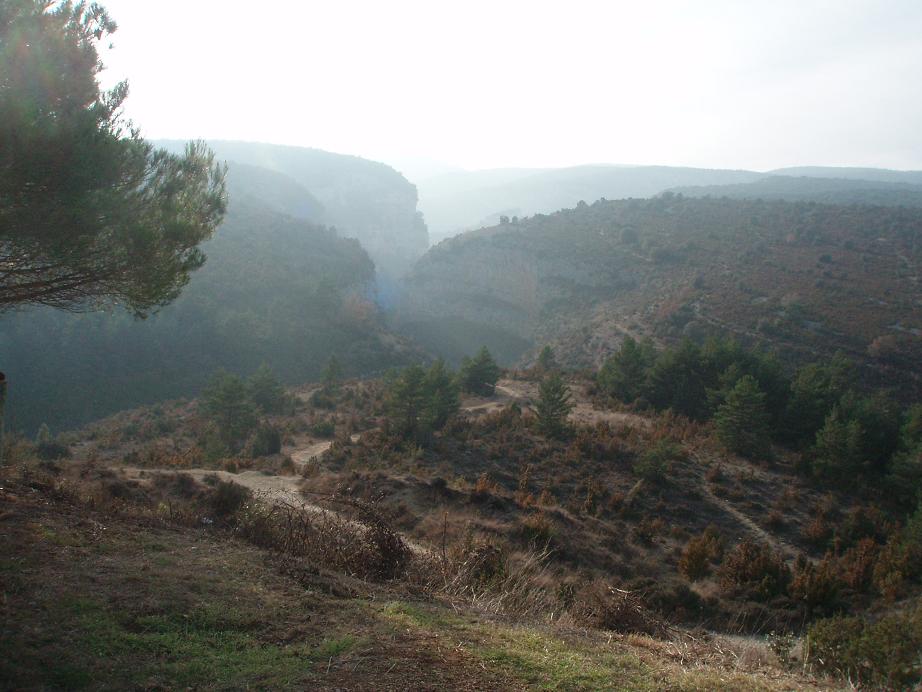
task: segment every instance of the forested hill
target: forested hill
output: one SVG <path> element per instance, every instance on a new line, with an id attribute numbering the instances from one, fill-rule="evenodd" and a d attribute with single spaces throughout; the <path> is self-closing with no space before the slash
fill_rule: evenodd
<path id="1" fill-rule="evenodd" d="M 695 199 L 669 194 L 649 200 L 602 201 L 469 233 L 440 243 L 424 256 L 406 281 L 407 297 L 400 316 L 406 326 L 432 347 L 443 350 L 471 350 L 464 333 L 448 334 L 441 326 L 461 319 L 479 328 L 477 337 L 504 347 L 519 342 L 520 354 L 549 342 L 570 365 L 598 365 L 627 334 L 648 335 L 669 343 L 685 336 L 699 339 L 715 332 L 729 332 L 746 341 L 777 347 L 791 360 L 811 359 L 840 350 L 864 365 L 867 376 L 919 390 L 917 365 L 922 354 L 922 210 L 896 207 L 842 206 L 755 200 Z"/>
<path id="2" fill-rule="evenodd" d="M 438 240 L 465 230 L 498 223 L 502 214 L 509 217 L 551 212 L 573 206 L 581 200 L 614 199 L 633 197 L 651 197 L 669 188 L 682 185 L 706 185 L 748 182 L 760 178 L 763 174 L 747 171 L 655 166 L 586 165 L 557 169 L 507 169 L 455 172 L 418 182 L 421 209 L 425 215 L 433 239 Z"/>
<path id="3" fill-rule="evenodd" d="M 335 353 L 349 374 L 368 372 L 411 361 L 415 354 L 381 327 L 372 294 L 375 272 L 373 263 L 356 240 L 342 238 L 330 230 L 276 213 L 257 202 L 238 197 L 231 202 L 225 222 L 203 247 L 208 259 L 176 302 L 145 321 L 137 321 L 122 313 L 75 315 L 49 309 L 34 309 L 5 316 L 0 322 L 0 360 L 10 382 L 6 427 L 31 432 L 44 421 L 56 431 L 129 407 L 173 397 L 194 395 L 218 367 L 247 375 L 265 361 L 286 381 L 295 383 L 317 378 L 330 356 Z"/>
<path id="4" fill-rule="evenodd" d="M 851 177 L 831 178 L 802 176 L 772 175 L 752 182 L 724 185 L 689 186 L 673 188 L 671 192 L 696 197 L 723 197 L 753 199 L 781 199 L 793 201 L 813 201 L 831 204 L 865 204 L 889 206 L 905 206 L 922 207 L 922 176 L 919 177 L 920 184 L 875 178 L 865 179 Z M 907 174 L 906 180 L 914 179 Z"/>
<path id="5" fill-rule="evenodd" d="M 385 164 L 356 157 L 300 147 L 231 141 L 208 141 L 217 158 L 228 162 L 232 197 L 234 177 L 243 179 L 242 191 L 252 194 L 276 211 L 335 227 L 341 236 L 357 238 L 368 252 L 382 276 L 399 277 L 428 248 L 428 233 L 421 214 L 417 210 L 417 189 L 399 173 Z M 176 141 L 157 141 L 157 145 L 172 150 L 181 149 L 185 143 Z"/>

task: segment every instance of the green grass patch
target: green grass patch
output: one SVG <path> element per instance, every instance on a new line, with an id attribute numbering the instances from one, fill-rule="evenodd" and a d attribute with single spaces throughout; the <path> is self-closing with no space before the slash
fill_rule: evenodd
<path id="1" fill-rule="evenodd" d="M 261 688 L 295 686 L 305 681 L 330 660 L 350 651 L 358 641 L 352 636 L 331 637 L 314 646 L 303 643 L 279 645 L 261 641 L 258 636 L 259 622 L 231 608 L 199 607 L 186 613 L 170 612 L 122 618 L 100 602 L 84 597 L 64 598 L 57 606 L 55 629 L 72 633 L 67 644 L 58 641 L 53 665 L 40 665 L 41 651 L 24 647 L 17 663 L 0 664 L 0 682 L 78 689 L 104 681 L 109 688 L 164 686 L 168 687 L 223 688 L 255 686 Z M 15 642 L 0 642 L 7 651 L 15 651 Z M 25 681 L 15 669 L 33 676 Z"/>

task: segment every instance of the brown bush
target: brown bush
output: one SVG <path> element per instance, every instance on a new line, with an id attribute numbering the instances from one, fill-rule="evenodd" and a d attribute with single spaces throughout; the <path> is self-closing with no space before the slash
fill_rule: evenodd
<path id="1" fill-rule="evenodd" d="M 290 556 L 305 557 L 330 569 L 365 578 L 380 580 L 392 579 L 404 574 L 411 559 L 411 552 L 402 539 L 385 520 L 375 505 L 356 500 L 332 499 L 353 509 L 356 517 L 350 518 L 333 511 L 312 511 L 284 501 L 268 502 L 258 498 L 245 504 L 238 514 L 236 530 L 240 535 L 256 545 Z"/>
<path id="2" fill-rule="evenodd" d="M 703 533 L 689 540 L 683 551 L 678 564 L 679 571 L 691 581 L 696 581 L 708 575 L 711 570 L 710 563 L 719 560 L 723 554 L 723 540 L 715 527 L 709 525 Z"/>
<path id="3" fill-rule="evenodd" d="M 641 597 L 634 592 L 615 588 L 598 581 L 595 581 L 578 590 L 573 597 L 570 613 L 579 622 L 590 627 L 622 633 L 638 633 L 652 635 L 663 635 L 667 630 L 665 624 L 646 608 Z"/>
<path id="4" fill-rule="evenodd" d="M 805 542 L 815 547 L 821 548 L 827 544 L 832 534 L 832 529 L 823 514 L 816 514 L 812 520 L 804 526 L 801 535 Z"/>
<path id="5" fill-rule="evenodd" d="M 795 565 L 789 591 L 790 597 L 804 606 L 806 619 L 812 619 L 817 611 L 827 614 L 832 614 L 838 602 L 838 596 L 842 583 L 838 576 L 835 564 L 828 557 L 816 565 L 801 557 Z"/>
<path id="6" fill-rule="evenodd" d="M 903 540 L 903 536 L 899 533 L 894 533 L 879 551 L 876 563 L 873 568 L 873 585 L 885 599 L 892 601 L 904 595 L 909 581 L 918 577 L 922 563 L 922 555 L 917 544 Z"/>
<path id="7" fill-rule="evenodd" d="M 864 593 L 870 590 L 873 583 L 874 566 L 878 558 L 879 546 L 872 538 L 864 538 L 856 545 L 846 551 L 839 559 L 839 572 L 843 582 L 853 590 Z"/>
<path id="8" fill-rule="evenodd" d="M 725 557 L 718 574 L 722 588 L 729 591 L 743 589 L 751 596 L 761 600 L 767 600 L 785 592 L 791 577 L 790 571 L 782 557 L 766 546 L 747 539 L 733 548 Z"/>

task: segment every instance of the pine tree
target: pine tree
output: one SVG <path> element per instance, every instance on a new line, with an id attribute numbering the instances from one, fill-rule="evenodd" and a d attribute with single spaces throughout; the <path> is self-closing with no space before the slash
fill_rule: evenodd
<path id="1" fill-rule="evenodd" d="M 824 425 L 816 434 L 813 468 L 817 475 L 840 480 L 854 480 L 861 473 L 863 464 L 862 451 L 862 441 L 863 431 L 857 420 L 848 420 L 836 406 L 826 418 Z"/>
<path id="2" fill-rule="evenodd" d="M 212 379 L 204 391 L 200 401 L 202 410 L 217 426 L 222 442 L 231 449 L 238 449 L 240 445 L 256 427 L 258 422 L 255 406 L 251 401 L 245 383 L 237 376 L 220 370 Z"/>
<path id="3" fill-rule="evenodd" d="M 250 398 L 263 413 L 281 413 L 285 408 L 288 399 L 284 388 L 267 364 L 262 364 L 248 380 L 247 385 Z"/>
<path id="4" fill-rule="evenodd" d="M 460 376 L 462 388 L 466 391 L 484 396 L 492 396 L 495 390 L 495 386 L 502 372 L 485 345 L 473 359 L 465 358 L 462 362 L 461 372 Z"/>
<path id="5" fill-rule="evenodd" d="M 459 387 L 453 374 L 445 365 L 443 361 L 440 359 L 435 361 L 428 371 L 423 385 L 425 392 L 426 399 L 424 420 L 426 427 L 433 431 L 441 429 L 460 408 Z"/>
<path id="6" fill-rule="evenodd" d="M 205 258 L 199 245 L 210 237 L 222 219 L 226 208 L 224 170 L 203 143 L 190 144 L 182 157 L 154 149 L 123 116 L 122 104 L 128 93 L 127 81 L 102 92 L 98 78 L 103 67 L 97 50 L 117 28 L 98 3 L 37 0 L 0 1 L 0 237 L 0 312 L 35 303 L 72 310 L 92 310 L 106 304 L 121 305 L 141 317 L 173 301 Z"/>
<path id="7" fill-rule="evenodd" d="M 548 373 L 559 368 L 556 360 L 554 350 L 549 346 L 545 344 L 540 353 L 536 365 L 538 370 L 543 373 Z"/>
<path id="8" fill-rule="evenodd" d="M 342 370 L 339 362 L 335 355 L 331 356 L 321 376 L 323 388 L 325 393 L 330 394 L 337 390 L 342 377 Z"/>
<path id="9" fill-rule="evenodd" d="M 388 384 L 387 403 L 388 416 L 396 433 L 406 439 L 419 439 L 421 430 L 421 421 L 425 413 L 426 405 L 426 395 L 425 386 L 427 373 L 420 365 L 413 365 L 390 377 Z"/>
<path id="10" fill-rule="evenodd" d="M 605 392 L 627 403 L 631 403 L 641 396 L 647 380 L 649 371 L 655 359 L 655 355 L 652 342 L 648 341 L 639 344 L 629 335 L 624 341 L 619 351 L 607 359 L 600 370 L 598 376 L 598 383 Z"/>
<path id="11" fill-rule="evenodd" d="M 536 406 L 537 421 L 539 429 L 545 434 L 552 437 L 561 435 L 566 428 L 566 419 L 573 407 L 570 392 L 559 373 L 553 373 L 542 381 L 539 390 L 539 399 Z"/>
<path id="12" fill-rule="evenodd" d="M 726 395 L 722 404 L 718 407 L 715 417 L 715 423 L 718 439 L 729 450 L 745 456 L 755 456 L 767 452 L 770 446 L 770 418 L 765 405 L 765 396 L 752 376 L 747 375 L 740 378 Z"/>

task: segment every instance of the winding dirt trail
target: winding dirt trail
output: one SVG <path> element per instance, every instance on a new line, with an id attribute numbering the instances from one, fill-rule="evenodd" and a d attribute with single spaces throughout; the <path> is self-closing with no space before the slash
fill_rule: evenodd
<path id="1" fill-rule="evenodd" d="M 692 456 L 698 464 L 700 469 L 699 477 L 701 490 L 709 502 L 718 507 L 723 511 L 731 516 L 759 541 L 769 546 L 775 551 L 785 556 L 790 563 L 802 556 L 815 563 L 813 558 L 789 543 L 765 530 L 748 516 L 739 510 L 728 501 L 714 493 L 706 477 L 705 472 L 706 465 L 696 451 L 690 450 Z"/>

